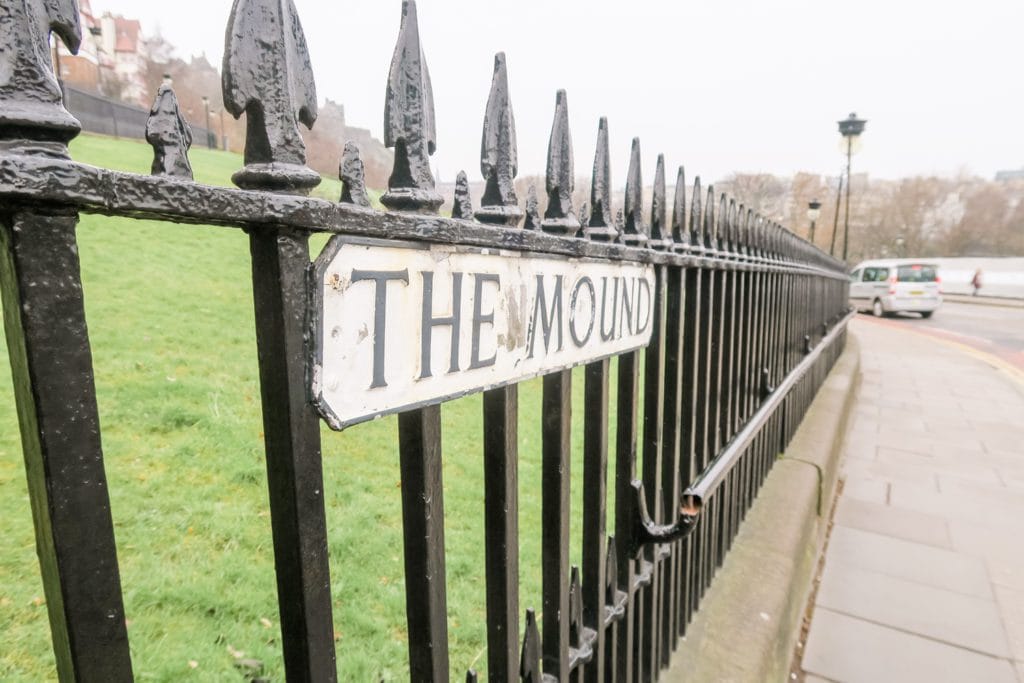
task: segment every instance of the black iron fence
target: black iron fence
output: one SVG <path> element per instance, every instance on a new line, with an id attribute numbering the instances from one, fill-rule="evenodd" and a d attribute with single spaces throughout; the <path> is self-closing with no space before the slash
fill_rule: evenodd
<path id="1" fill-rule="evenodd" d="M 250 238 L 269 489 L 284 658 L 288 680 L 334 681 L 336 672 L 321 456 L 321 416 L 337 428 L 386 412 L 398 412 L 410 674 L 413 681 L 449 681 L 440 402 L 456 395 L 483 390 L 488 673 L 491 681 L 654 681 L 699 607 L 763 481 L 843 347 L 848 307 L 844 266 L 781 227 L 695 181 L 689 195 L 681 168 L 670 209 L 663 160 L 659 156 L 650 215 L 643 208 L 640 147 L 634 140 L 623 211 L 612 213 L 607 122 L 600 122 L 590 211 L 580 218 L 572 205 L 573 164 L 565 92 L 557 95 L 542 216 L 532 190 L 522 209 L 515 192 L 516 140 L 504 55 L 499 55 L 485 117 L 481 167 L 488 186 L 480 208 L 473 210 L 464 181 L 458 185 L 453 218 L 441 218 L 428 159 L 434 148 L 433 103 L 412 0 L 405 0 L 386 104 L 386 142 L 397 150 L 384 213 L 368 207 L 357 148 L 348 146 L 342 164 L 343 193 L 340 204 L 301 196 L 320 179 L 307 168 L 297 124 L 315 120 L 317 96 L 293 2 L 235 1 L 226 49 L 225 106 L 236 115 L 248 112 L 249 144 L 236 191 L 193 183 L 187 157 L 188 133 L 170 88 L 162 88 L 146 129 L 155 152 L 153 177 L 82 166 L 67 157 L 66 143 L 79 129 L 65 110 L 36 31 L 8 32 L 2 58 L 16 77 L 0 94 L 0 279 L 31 502 L 58 670 L 62 680 L 124 681 L 132 675 L 76 247 L 79 212 L 244 229 Z M 519 604 L 518 425 L 521 418 L 542 420 L 542 605 Z M 408 340 L 386 341 L 388 313 L 415 285 L 423 298 L 423 325 L 405 366 Z M 584 424 L 583 509 L 570 510 L 570 414 L 581 398 Z M 41 0 L 30 0 L 9 11 L 25 26 L 43 15 L 73 45 L 78 24 Z M 360 314 L 373 331 L 356 366 L 346 366 L 345 321 Z M 517 381 L 543 374 L 543 415 L 518 415 Z M 436 263 L 475 259 L 472 270 L 410 272 L 421 254 L 444 255 Z M 506 282 L 533 301 L 525 316 L 485 292 Z M 582 565 L 570 568 L 570 516 L 582 516 Z M 309 239 L 314 232 L 336 235 L 312 268 Z M 433 311 L 435 290 L 452 292 L 451 315 Z M 573 396 L 570 371 L 585 365 L 584 396 Z M 386 392 L 409 372 L 409 391 L 396 398 Z M 370 295 L 366 306 L 351 304 L 356 282 Z M 356 267 L 338 266 L 345 250 L 357 249 Z M 483 338 L 501 328 L 507 333 L 488 349 Z"/>
<path id="2" fill-rule="evenodd" d="M 81 124 L 82 130 L 109 136 L 146 140 L 146 128 L 150 112 L 144 108 L 102 96 L 65 83 L 63 87 L 67 108 Z M 192 126 L 192 133 L 198 145 L 207 146 L 219 147 L 216 133 L 201 127 Z"/>

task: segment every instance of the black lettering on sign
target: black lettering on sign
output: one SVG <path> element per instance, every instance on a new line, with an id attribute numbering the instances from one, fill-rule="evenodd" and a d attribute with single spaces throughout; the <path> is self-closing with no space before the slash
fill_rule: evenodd
<path id="1" fill-rule="evenodd" d="M 483 287 L 486 282 L 496 284 L 499 292 L 501 288 L 499 275 L 493 274 L 476 273 L 472 275 L 475 281 L 474 292 L 474 300 L 472 326 L 472 335 L 471 358 L 469 369 L 475 369 L 494 366 L 497 356 L 497 351 L 488 359 L 480 359 L 481 329 L 484 324 L 492 326 L 496 320 L 493 306 L 487 315 L 482 312 Z"/>
<path id="2" fill-rule="evenodd" d="M 537 332 L 538 314 L 543 328 L 545 353 L 549 353 L 551 333 L 553 329 L 557 332 L 557 351 L 561 351 L 563 347 L 562 287 L 563 275 L 556 275 L 550 310 L 545 296 L 544 275 L 536 275 L 537 288 L 528 336 L 528 358 L 533 358 Z"/>
<path id="3" fill-rule="evenodd" d="M 353 284 L 364 281 L 373 281 L 376 285 L 375 292 L 373 366 L 373 378 L 370 389 L 386 387 L 385 374 L 387 283 L 391 281 L 399 281 L 409 285 L 408 269 L 399 271 L 373 271 L 353 270 L 351 280 Z"/>
<path id="4" fill-rule="evenodd" d="M 620 324 L 618 337 L 622 338 L 622 330 L 624 326 L 628 330 L 628 334 L 632 336 L 634 332 L 634 322 L 633 318 L 634 304 L 637 298 L 636 294 L 631 286 L 623 279 L 621 305 L 622 310 L 620 318 Z M 637 282 L 634 280 L 633 285 Z"/>
<path id="5" fill-rule="evenodd" d="M 433 328 L 437 326 L 446 326 L 451 328 L 450 365 L 448 374 L 457 373 L 459 369 L 459 344 L 461 329 L 461 294 L 463 273 L 455 271 L 452 275 L 452 314 L 447 317 L 433 317 L 433 272 L 421 271 L 423 282 L 423 293 L 421 339 L 421 369 L 420 380 L 432 376 L 431 364 Z"/>
<path id="6" fill-rule="evenodd" d="M 571 295 L 569 331 L 574 343 L 577 348 L 582 348 L 591 338 L 594 328 L 596 317 L 596 291 L 592 280 L 585 276 L 576 282 Z M 581 288 L 586 288 L 589 293 L 589 308 L 584 310 L 584 315 L 590 319 L 585 334 L 581 339 L 577 329 L 578 317 L 578 310 L 577 305 Z"/>
<path id="7" fill-rule="evenodd" d="M 643 334 L 647 330 L 652 318 L 652 297 L 649 282 L 645 279 L 637 278 L 636 281 L 638 286 L 637 305 L 637 323 L 636 328 L 637 334 Z M 646 303 L 641 303 L 641 293 L 646 293 Z M 641 325 L 640 318 L 641 312 L 645 312 L 646 316 Z"/>
<path id="8" fill-rule="evenodd" d="M 614 287 L 609 305 L 608 292 L 608 277 L 603 277 L 602 292 L 601 315 L 601 324 L 600 329 L 601 337 L 601 341 L 606 342 L 612 340 L 616 335 L 616 326 L 618 306 L 619 278 L 613 276 Z M 606 317 L 609 311 L 611 312 L 611 318 L 610 325 L 606 327 Z"/>

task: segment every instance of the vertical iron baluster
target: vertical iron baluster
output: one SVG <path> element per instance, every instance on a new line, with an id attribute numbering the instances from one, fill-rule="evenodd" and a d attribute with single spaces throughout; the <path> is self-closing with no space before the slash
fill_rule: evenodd
<path id="1" fill-rule="evenodd" d="M 546 375 L 543 380 L 542 451 L 542 537 L 543 651 L 544 672 L 556 677 L 560 681 L 567 681 L 569 672 L 569 622 L 568 617 L 569 553 L 571 393 L 572 374 L 569 369 Z"/>
<path id="2" fill-rule="evenodd" d="M 650 513 L 655 522 L 663 521 L 663 492 L 660 480 L 661 471 L 664 399 L 664 379 L 663 374 L 665 346 L 664 327 L 665 295 L 667 266 L 655 266 L 656 282 L 653 300 L 652 337 L 645 350 L 643 413 L 643 479 L 645 490 L 651 492 Z M 660 665 L 658 652 L 661 608 L 660 593 L 662 578 L 660 570 L 662 560 L 660 544 L 648 544 L 644 549 L 644 557 L 651 567 L 651 585 L 643 594 L 644 621 L 642 629 L 644 670 L 652 681 Z M 666 246 L 664 241 L 666 213 L 665 198 L 664 157 L 659 156 L 652 203 L 652 221 L 646 225 L 639 221 L 632 223 L 632 229 L 648 238 L 646 244 L 649 248 L 662 249 Z M 642 184 L 634 186 L 627 180 L 627 197 L 631 194 L 636 198 L 636 210 L 642 212 Z M 639 162 L 639 143 L 634 148 Z M 640 176 L 638 171 L 634 178 L 639 184 Z M 627 233 L 631 226 L 627 221 Z"/>
<path id="3" fill-rule="evenodd" d="M 319 417 L 307 398 L 306 376 L 309 250 L 307 232 L 276 226 L 251 226 L 250 235 L 254 301 L 272 527 L 286 675 L 291 681 L 333 681 L 336 676 Z M 312 126 L 317 116 L 315 86 L 302 29 L 292 2 L 269 2 L 265 0 L 236 0 L 232 8 L 226 40 L 222 81 L 225 108 L 236 117 L 247 114 L 246 166 L 232 177 L 240 187 L 303 194 L 320 182 L 320 175 L 305 166 L 305 148 L 296 123 Z"/>
<path id="4" fill-rule="evenodd" d="M 78 216 L 5 213 L 0 218 L 0 290 L 34 526 L 58 675 L 61 680 L 132 681 L 132 674 L 115 541 L 103 457 L 91 351 L 87 329 L 75 229 Z"/>
<path id="5" fill-rule="evenodd" d="M 555 677 L 560 681 L 567 681 L 569 673 L 569 556 L 571 391 L 572 377 L 571 370 L 563 370 L 545 376 L 543 380 L 542 451 L 542 539 L 543 663 L 544 673 Z M 540 227 L 546 232 L 563 235 L 574 235 L 580 230 L 580 223 L 573 213 L 572 196 L 574 177 L 573 147 L 568 120 L 567 96 L 565 91 L 558 91 L 554 118 L 548 152 L 546 185 L 549 203 Z"/>
<path id="6" fill-rule="evenodd" d="M 483 400 L 484 422 L 485 524 L 488 642 L 488 679 L 495 683 L 514 680 L 518 673 L 519 622 L 518 617 L 519 597 L 518 480 L 518 385 L 512 385 L 485 392 Z"/>
<path id="7" fill-rule="evenodd" d="M 639 397 L 639 352 L 635 351 L 618 356 L 615 481 L 616 511 L 615 535 L 617 542 L 618 575 L 622 591 L 627 594 L 626 613 L 617 637 L 617 679 L 623 683 L 634 683 L 636 671 L 634 656 L 636 633 L 636 614 L 639 606 L 636 597 L 635 526 L 636 514 L 632 484 L 635 474 L 638 422 L 637 416 Z"/>
<path id="8" fill-rule="evenodd" d="M 593 664 L 586 668 L 585 681 L 601 683 L 613 675 L 614 659 L 609 662 L 605 650 L 615 650 L 615 638 L 609 640 L 605 627 L 609 597 L 606 576 L 609 550 L 605 548 L 606 526 L 608 439 L 610 392 L 609 387 L 610 361 L 606 359 L 585 366 L 584 420 L 583 527 L 582 559 L 583 563 L 583 604 L 585 624 L 596 631 Z M 595 155 L 592 194 L 592 211 L 584 234 L 591 240 L 605 242 L 613 241 L 618 233 L 612 224 L 611 209 L 611 185 L 607 119 L 601 117 Z"/>
<path id="9" fill-rule="evenodd" d="M 412 681 L 440 683 L 449 679 L 442 462 L 441 408 L 436 405 L 403 413 L 399 417 L 399 440 L 402 477 L 403 520 L 407 620 L 409 637 L 410 676 Z M 380 200 L 391 209 L 434 214 L 443 200 L 436 191 L 428 159 L 437 147 L 432 86 L 419 35 L 416 0 L 403 0 L 400 31 L 390 69 L 385 106 L 385 144 L 395 148 L 395 162 L 388 191 Z"/>
<path id="10" fill-rule="evenodd" d="M 668 492 L 663 498 L 663 519 L 674 519 L 680 506 L 680 479 L 682 430 L 683 324 L 685 285 L 683 268 L 669 265 L 666 286 L 665 361 L 665 384 L 663 418 L 663 446 L 661 479 Z M 676 644 L 681 596 L 679 581 L 683 541 L 675 541 L 671 547 L 671 553 L 666 566 L 662 601 L 661 658 L 662 666 L 667 666 Z M 685 174 L 681 166 L 677 174 L 670 232 L 666 236 L 666 248 L 673 252 L 683 246 L 686 227 Z"/>
<path id="11" fill-rule="evenodd" d="M 605 630 L 607 589 L 605 577 L 607 558 L 605 545 L 606 527 L 609 391 L 609 360 L 605 359 L 585 366 L 584 413 L 583 531 L 582 555 L 583 577 L 583 612 L 585 625 L 596 632 L 593 664 L 586 668 L 585 681 L 605 681 Z"/>
<path id="12" fill-rule="evenodd" d="M 308 235 L 286 229 L 253 229 L 250 235 L 257 337 L 267 466 L 285 666 L 289 680 L 335 680 L 336 673 L 324 498 L 319 416 L 306 398 L 306 313 L 309 263 Z"/>
<path id="13" fill-rule="evenodd" d="M 399 414 L 399 442 L 402 477 L 401 482 L 406 583 L 406 595 L 411 681 L 440 683 L 449 679 L 445 568 L 444 514 L 441 449 L 441 409 L 438 405 Z"/>
<path id="14" fill-rule="evenodd" d="M 91 348 L 87 328 L 76 234 L 76 212 L 51 206 L 42 216 L 5 203 L 0 209 L 0 294 L 38 555 L 58 675 L 62 681 L 92 680 L 129 681 L 133 679 L 113 524 L 103 458 Z M 0 144 L 5 156 L 36 155 L 69 158 L 67 143 L 77 135 L 81 125 L 64 107 L 62 91 L 50 59 L 51 32 L 76 54 L 82 38 L 77 2 L 20 1 L 4 4 L 4 31 L 0 40 L 0 67 L 5 85 L 0 93 Z"/>
<path id="15" fill-rule="evenodd" d="M 518 675 L 519 546 L 518 529 L 518 386 L 510 386 L 484 392 L 484 427 L 488 644 L 489 681 L 513 681 Z M 481 172 L 487 185 L 476 218 L 482 222 L 497 225 L 517 225 L 522 216 L 514 186 L 514 179 L 517 173 L 517 146 L 515 124 L 509 90 L 506 58 L 503 52 L 495 56 L 491 88 L 484 118 L 481 147 Z"/>

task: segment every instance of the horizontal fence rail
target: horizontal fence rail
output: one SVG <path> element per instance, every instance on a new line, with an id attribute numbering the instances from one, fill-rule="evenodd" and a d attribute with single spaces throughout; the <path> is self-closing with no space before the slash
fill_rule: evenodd
<path id="1" fill-rule="evenodd" d="M 448 626 L 441 403 L 469 393 L 483 393 L 484 514 L 488 678 L 492 681 L 653 681 L 669 663 L 764 481 L 844 347 L 849 291 L 844 265 L 777 224 L 679 172 L 670 201 L 664 157 L 657 157 L 652 205 L 644 207 L 640 142 L 633 140 L 623 208 L 613 210 L 608 121 L 599 121 L 590 208 L 573 207 L 574 171 L 566 92 L 557 92 L 541 214 L 537 188 L 516 195 L 517 147 L 506 57 L 498 54 L 483 124 L 481 170 L 486 186 L 480 207 L 473 208 L 465 174 L 460 174 L 451 217 L 443 217 L 428 159 L 436 147 L 433 98 L 413 0 L 404 0 L 385 104 L 385 141 L 396 153 L 383 211 L 370 207 L 357 146 L 348 144 L 339 168 L 344 190 L 338 203 L 305 196 L 321 179 L 307 167 L 298 124 L 313 126 L 318 104 L 305 40 L 292 0 L 234 0 L 226 41 L 223 80 L 225 109 L 248 119 L 245 166 L 233 176 L 238 190 L 193 183 L 188 151 L 192 136 L 169 84 L 161 85 L 145 128 L 155 159 L 151 177 L 86 166 L 70 159 L 67 147 L 80 125 L 64 108 L 46 46 L 51 28 L 74 51 L 81 37 L 75 1 L 20 0 L 2 11 L 15 30 L 4 33 L 0 62 L 14 77 L 0 88 L 0 287 L 37 544 L 59 677 L 65 681 L 133 681 L 77 251 L 76 226 L 80 212 L 241 229 L 249 235 L 267 470 L 284 663 L 288 681 L 331 681 L 337 678 L 321 450 L 321 422 L 339 429 L 387 413 L 397 413 L 410 680 L 451 681 Z M 541 603 L 522 606 L 519 593 L 519 423 L 537 419 L 542 425 Z M 571 508 L 572 412 L 577 402 L 583 422 L 582 507 Z M 370 338 L 344 347 L 348 326 L 336 311 L 361 295 Z M 543 415 L 519 415 L 519 383 L 541 375 Z M 512 285 L 533 298 L 524 312 L 492 294 Z M 582 521 L 582 564 L 570 565 L 571 520 Z M 331 234 L 329 246 L 311 263 L 310 235 Z M 402 326 L 408 319 L 423 323 L 412 344 Z M 583 367 L 582 397 L 572 390 L 573 367 Z M 402 308 L 417 295 L 423 311 Z M 418 258 L 448 265 L 420 269 Z M 500 328 L 504 345 L 487 342 Z M 349 349 L 362 360 L 344 365 Z"/>

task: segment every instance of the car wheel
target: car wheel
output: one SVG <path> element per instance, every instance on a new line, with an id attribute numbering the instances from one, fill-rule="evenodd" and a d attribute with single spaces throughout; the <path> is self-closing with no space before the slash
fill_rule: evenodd
<path id="1" fill-rule="evenodd" d="M 874 316 L 880 318 L 884 316 L 885 312 L 882 303 L 879 299 L 873 301 L 872 312 Z"/>
<path id="2" fill-rule="evenodd" d="M 931 318 L 934 312 L 935 311 L 929 311 L 925 312 L 921 312 L 921 316 L 923 319 L 927 319 Z"/>

